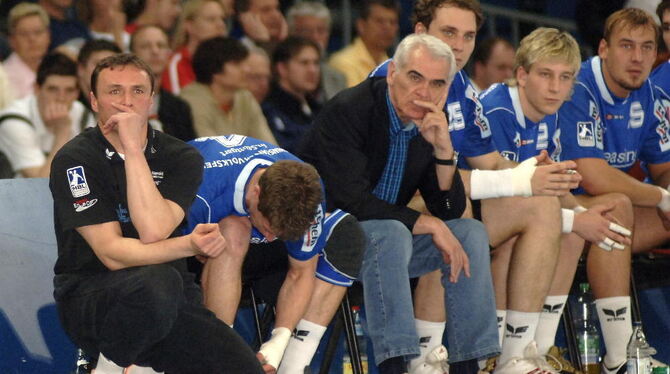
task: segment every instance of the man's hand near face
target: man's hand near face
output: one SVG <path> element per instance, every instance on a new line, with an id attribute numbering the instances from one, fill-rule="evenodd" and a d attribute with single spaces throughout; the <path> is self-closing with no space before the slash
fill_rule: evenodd
<path id="1" fill-rule="evenodd" d="M 120 104 L 112 103 L 111 105 L 119 111 L 119 113 L 113 114 L 102 126 L 103 135 L 112 132 L 117 132 L 125 153 L 136 151 L 142 151 L 146 142 L 146 123 L 147 119 L 137 113 L 130 107 Z"/>
<path id="2" fill-rule="evenodd" d="M 449 159 L 453 157 L 454 151 L 450 137 L 447 118 L 443 109 L 446 102 L 448 91 L 448 86 L 444 91 L 443 95 L 439 99 L 437 104 L 430 101 L 415 100 L 414 104 L 428 110 L 422 119 L 415 121 L 422 135 L 435 149 L 435 154 L 436 158 Z"/>

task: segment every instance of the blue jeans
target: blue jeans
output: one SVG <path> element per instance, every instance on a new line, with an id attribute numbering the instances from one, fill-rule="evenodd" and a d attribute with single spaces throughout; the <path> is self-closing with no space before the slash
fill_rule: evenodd
<path id="1" fill-rule="evenodd" d="M 445 222 L 464 249 L 470 260 L 471 278 L 466 278 L 462 272 L 456 284 L 448 281 L 450 266 L 444 263 L 441 253 L 433 244 L 431 235 L 413 235 L 405 225 L 396 220 L 372 220 L 360 222 L 368 240 L 360 276 L 363 286 L 368 329 L 373 345 L 377 364 L 391 357 L 404 356 L 411 358 L 419 354 L 419 338 L 416 332 L 409 279 L 440 269 L 443 273 L 442 282 L 445 288 L 445 303 L 447 311 L 447 323 L 446 330 L 449 347 L 449 362 L 455 362 L 492 356 L 500 352 L 497 328 L 494 296 L 490 268 L 488 236 L 481 222 L 470 219 L 457 219 Z"/>

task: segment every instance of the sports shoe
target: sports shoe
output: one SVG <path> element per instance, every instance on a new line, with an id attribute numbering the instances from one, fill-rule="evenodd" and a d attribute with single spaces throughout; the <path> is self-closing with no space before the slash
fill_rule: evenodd
<path id="1" fill-rule="evenodd" d="M 575 368 L 569 360 L 565 359 L 564 355 L 567 350 L 564 348 L 560 348 L 556 346 L 551 346 L 546 355 L 548 363 L 556 370 L 560 371 L 561 373 L 578 374 L 584 374 L 580 369 Z"/>
<path id="2" fill-rule="evenodd" d="M 449 366 L 447 362 L 448 358 L 448 353 L 446 348 L 442 345 L 440 345 L 432 350 L 426 357 L 422 364 L 409 368 L 409 374 L 448 374 L 449 370 Z"/>
<path id="3" fill-rule="evenodd" d="M 535 341 L 531 341 L 524 350 L 524 354 L 522 358 L 512 358 L 502 365 L 497 366 L 493 374 L 559 374 L 560 368 L 558 371 L 548 364 L 544 356 L 538 354 L 536 342 Z"/>
<path id="4" fill-rule="evenodd" d="M 626 374 L 627 372 L 627 368 L 626 361 L 625 361 L 618 366 L 614 368 L 608 368 L 605 364 L 603 359 L 603 361 L 601 365 L 601 374 Z"/>

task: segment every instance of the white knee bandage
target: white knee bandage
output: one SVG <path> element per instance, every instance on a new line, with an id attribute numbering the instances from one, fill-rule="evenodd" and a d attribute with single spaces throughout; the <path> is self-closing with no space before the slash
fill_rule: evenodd
<path id="1" fill-rule="evenodd" d="M 266 365 L 268 364 L 276 369 L 278 367 L 291 336 L 291 331 L 285 327 L 274 328 L 271 334 L 271 338 L 261 346 L 259 352 L 264 356 Z"/>
<path id="2" fill-rule="evenodd" d="M 537 160 L 534 156 L 517 165 L 516 168 L 500 170 L 481 170 L 477 169 L 472 171 L 470 180 L 471 184 L 471 199 L 478 200 L 492 198 L 518 196 L 528 197 L 532 195 L 531 179 L 536 169 Z"/>

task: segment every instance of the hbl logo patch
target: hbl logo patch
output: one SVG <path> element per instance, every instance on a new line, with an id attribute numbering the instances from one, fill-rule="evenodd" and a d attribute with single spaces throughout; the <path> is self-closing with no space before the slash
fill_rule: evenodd
<path id="1" fill-rule="evenodd" d="M 594 126 L 593 122 L 587 121 L 589 122 L 578 122 L 577 124 L 578 138 L 578 142 L 579 146 L 592 147 L 596 145 L 594 130 Z"/>
<path id="2" fill-rule="evenodd" d="M 76 198 L 84 196 L 89 194 L 90 190 L 87 184 L 85 175 L 84 170 L 82 166 L 78 166 L 71 168 L 67 169 L 67 175 L 72 195 Z"/>

